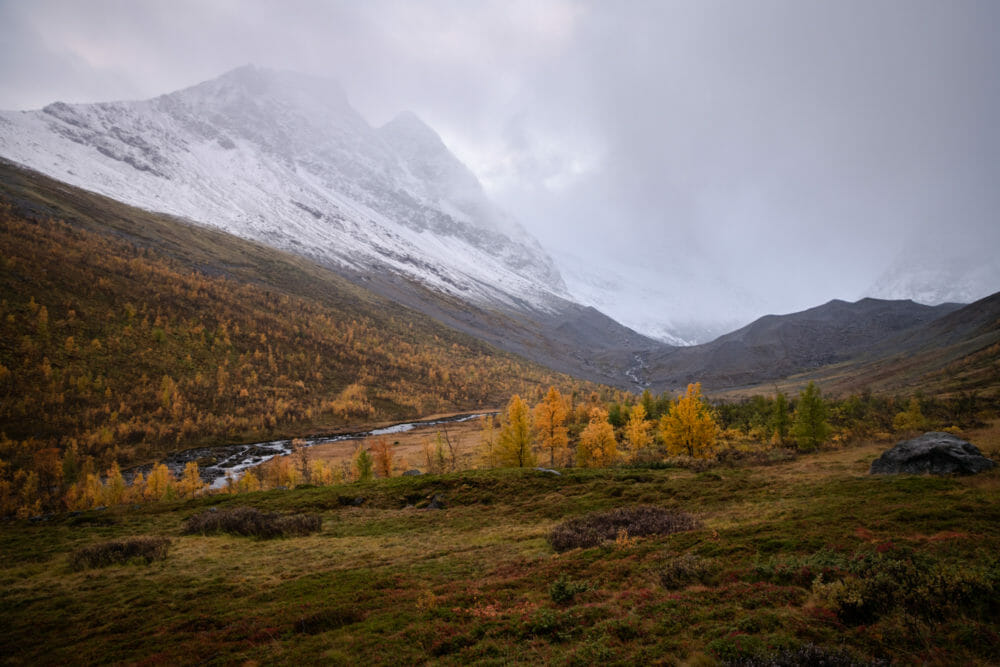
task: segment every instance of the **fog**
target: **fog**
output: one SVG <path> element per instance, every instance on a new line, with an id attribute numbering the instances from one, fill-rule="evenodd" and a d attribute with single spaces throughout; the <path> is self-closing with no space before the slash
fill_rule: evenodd
<path id="1" fill-rule="evenodd" d="M 940 263 L 957 285 L 969 271 L 979 296 L 999 290 L 1000 120 L 1000 2 L 917 0 L 615 2 L 525 1 L 278 2 L 175 0 L 167 1 L 0 2 L 0 109 L 37 108 L 53 101 L 82 102 L 145 98 L 191 85 L 247 63 L 317 74 L 339 80 L 356 108 L 375 126 L 407 108 L 422 117 L 478 176 L 491 196 L 520 220 L 571 273 L 608 271 L 620 291 L 605 307 L 614 316 L 649 314 L 672 322 L 746 320 L 770 312 L 790 312 L 837 298 L 853 300 L 866 295 L 905 296 L 881 277 L 891 266 L 897 275 Z"/>

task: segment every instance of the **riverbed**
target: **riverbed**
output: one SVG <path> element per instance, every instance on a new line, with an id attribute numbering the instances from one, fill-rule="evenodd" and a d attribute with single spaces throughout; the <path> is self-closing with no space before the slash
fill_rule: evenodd
<path id="1" fill-rule="evenodd" d="M 162 460 L 176 477 L 180 477 L 187 463 L 198 462 L 201 479 L 215 489 L 226 487 L 227 477 L 237 480 L 250 468 L 260 465 L 278 456 L 292 453 L 292 439 L 279 439 L 249 444 L 227 445 L 193 448 L 172 453 Z M 298 438 L 307 447 L 403 433 L 419 428 L 472 421 L 492 412 L 458 415 L 435 419 L 408 421 L 363 431 Z M 146 464 L 129 469 L 125 474 L 128 479 L 140 472 L 147 476 L 154 464 Z"/>

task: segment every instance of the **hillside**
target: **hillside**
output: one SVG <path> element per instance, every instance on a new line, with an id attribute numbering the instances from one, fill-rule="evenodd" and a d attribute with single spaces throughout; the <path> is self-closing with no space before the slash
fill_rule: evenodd
<path id="1" fill-rule="evenodd" d="M 797 387 L 809 380 L 817 381 L 834 393 L 846 394 L 866 389 L 882 393 L 890 392 L 936 394 L 946 396 L 972 392 L 985 396 L 1000 396 L 1000 292 L 951 312 L 922 326 L 902 332 L 879 343 L 851 360 L 790 377 L 788 382 Z"/>
<path id="2" fill-rule="evenodd" d="M 0 533 L 0 646 L 9 664 L 107 662 L 187 664 L 256 662 L 264 664 L 352 663 L 533 664 L 995 664 L 1000 658 L 997 598 L 1000 539 L 1000 471 L 966 478 L 868 476 L 868 466 L 886 446 L 866 444 L 809 455 L 769 466 L 749 468 L 570 470 L 558 476 L 531 471 L 481 471 L 192 500 L 54 516 L 45 521 L 8 523 Z M 601 545 L 556 551 L 548 539 L 555 527 L 572 519 L 643 505 L 693 514 L 699 523 L 691 531 L 643 536 L 626 534 Z M 211 507 L 219 512 L 245 505 L 269 512 L 318 515 L 318 533 L 268 540 L 224 534 L 184 534 L 185 521 Z M 140 537 L 170 540 L 151 564 L 73 565 L 86 547 L 100 554 L 109 540 Z M 996 458 L 996 430 L 969 435 Z M 416 509 L 436 497 L 444 509 Z"/>
<path id="3" fill-rule="evenodd" d="M 220 232 L 130 207 L 6 165 L 0 183 L 0 245 L 6 249 L 0 265 L 0 390 L 4 395 L 0 416 L 5 476 L 39 464 L 37 458 L 75 450 L 81 459 L 93 455 L 102 466 L 115 456 L 123 463 L 155 458 L 172 449 L 214 442 L 248 441 L 339 429 L 345 426 L 500 405 L 514 392 L 532 394 L 551 384 L 589 391 L 591 387 L 518 358 L 366 291 L 309 260 Z"/>
<path id="4" fill-rule="evenodd" d="M 657 389 L 682 387 L 687 383 L 700 381 L 710 391 L 762 384 L 794 374 L 854 358 L 881 343 L 883 355 L 897 351 L 887 340 L 902 332 L 917 328 L 959 308 L 956 303 L 932 307 L 911 302 L 864 299 L 854 303 L 835 300 L 823 305 L 793 314 L 765 316 L 742 328 L 702 345 L 677 349 L 653 355 L 647 361 L 650 384 Z"/>
<path id="5" fill-rule="evenodd" d="M 660 350 L 663 346 L 572 300 L 555 265 L 528 230 L 490 201 L 474 175 L 451 153 L 436 132 L 412 113 L 404 113 L 381 127 L 372 127 L 350 104 L 344 91 L 332 80 L 246 65 L 203 83 L 143 101 L 72 105 L 56 102 L 36 111 L 0 112 L 0 156 L 64 182 L 146 210 L 171 214 L 310 259 L 365 288 L 495 345 L 561 371 L 622 387 L 629 382 L 622 369 L 634 352 Z M 583 322 L 583 335 L 566 322 Z"/>

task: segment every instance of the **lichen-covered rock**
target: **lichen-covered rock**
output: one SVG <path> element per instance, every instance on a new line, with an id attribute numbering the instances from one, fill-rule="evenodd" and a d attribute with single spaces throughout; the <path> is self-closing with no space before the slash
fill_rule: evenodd
<path id="1" fill-rule="evenodd" d="M 869 474 L 926 474 L 945 475 L 952 474 L 969 475 L 992 469 L 996 464 L 991 460 L 983 456 L 979 449 L 970 443 L 948 433 L 940 432 L 929 432 L 915 438 L 899 443 L 872 463 Z"/>

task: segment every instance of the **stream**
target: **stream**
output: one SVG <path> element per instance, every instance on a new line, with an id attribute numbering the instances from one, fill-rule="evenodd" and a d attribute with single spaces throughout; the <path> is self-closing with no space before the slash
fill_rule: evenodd
<path id="1" fill-rule="evenodd" d="M 202 480 L 214 489 L 225 488 L 227 475 L 237 480 L 250 468 L 261 464 L 277 456 L 292 453 L 292 439 L 280 439 L 250 444 L 199 447 L 171 453 L 162 460 L 174 476 L 179 478 L 188 462 L 197 461 Z M 470 421 L 491 413 L 476 413 L 431 420 L 405 422 L 365 431 L 300 438 L 307 447 L 318 445 L 406 432 L 419 427 Z M 148 475 L 154 464 L 150 463 L 131 468 L 122 472 L 129 483 L 136 473 Z"/>

